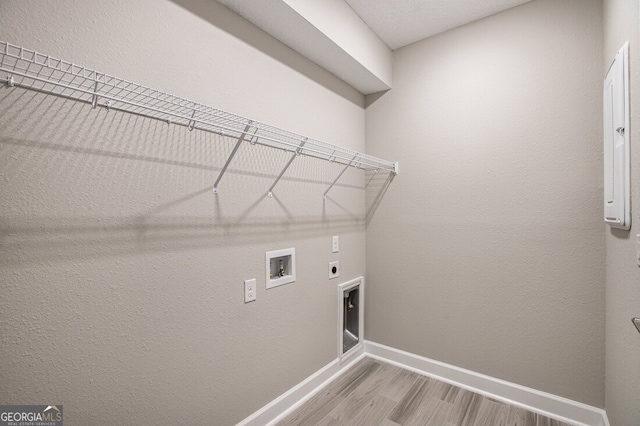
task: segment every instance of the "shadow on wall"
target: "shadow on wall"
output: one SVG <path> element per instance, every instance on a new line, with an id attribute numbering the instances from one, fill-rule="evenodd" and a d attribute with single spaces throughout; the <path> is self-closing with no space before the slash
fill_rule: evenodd
<path id="1" fill-rule="evenodd" d="M 359 106 L 364 106 L 364 96 L 347 84 L 321 67 L 297 53 L 290 48 L 216 1 L 202 0 L 171 0 L 176 4 L 235 37 L 252 46 L 269 56 L 302 74 L 342 97 Z"/>
<path id="2" fill-rule="evenodd" d="M 125 255 L 133 253 L 183 250 L 258 243 L 325 235 L 328 229 L 339 232 L 362 229 L 374 213 L 391 180 L 391 175 L 349 169 L 326 197 L 321 196 L 342 169 L 340 165 L 302 156 L 292 164 L 274 190 L 273 198 L 266 197 L 267 191 L 292 153 L 243 144 L 220 182 L 219 195 L 212 194 L 212 187 L 236 140 L 197 130 L 190 132 L 185 128 L 117 111 L 110 112 L 73 101 L 15 88 L 0 95 L 0 156 L 3 165 L 0 171 L 0 264 L 66 260 Z"/>
<path id="3" fill-rule="evenodd" d="M 370 176 L 367 177 L 366 192 L 366 225 L 368 226 L 370 223 L 388 188 L 393 180 L 395 176 L 393 173 L 383 173 L 369 172 Z"/>
<path id="4" fill-rule="evenodd" d="M 631 237 L 631 232 L 630 230 L 626 230 L 614 228 L 609 228 L 612 235 L 617 238 L 620 239 L 625 240 L 629 240 Z"/>

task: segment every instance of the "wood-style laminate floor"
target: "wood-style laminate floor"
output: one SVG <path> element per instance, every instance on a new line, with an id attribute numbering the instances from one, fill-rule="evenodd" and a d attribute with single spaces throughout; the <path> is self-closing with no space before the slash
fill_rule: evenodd
<path id="1" fill-rule="evenodd" d="M 457 387 L 434 379 L 369 358 L 364 358 L 345 373 L 280 422 L 278 426 L 290 425 L 319 426 L 339 425 L 388 426 L 430 425 L 441 426 L 569 426 L 567 424 Z"/>

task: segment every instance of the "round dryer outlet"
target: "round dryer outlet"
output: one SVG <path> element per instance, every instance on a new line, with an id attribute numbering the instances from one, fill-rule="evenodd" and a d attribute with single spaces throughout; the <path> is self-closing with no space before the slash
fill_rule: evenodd
<path id="1" fill-rule="evenodd" d="M 329 262 L 329 279 L 331 279 L 339 277 L 339 261 Z"/>

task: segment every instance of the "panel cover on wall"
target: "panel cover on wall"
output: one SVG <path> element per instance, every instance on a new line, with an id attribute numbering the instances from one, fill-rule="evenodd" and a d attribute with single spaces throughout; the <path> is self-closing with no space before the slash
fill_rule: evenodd
<path id="1" fill-rule="evenodd" d="M 604 220 L 612 227 L 628 230 L 631 224 L 630 207 L 629 137 L 629 99 L 628 66 L 628 41 L 618 52 L 607 73 L 604 83 L 603 103 L 604 129 Z"/>

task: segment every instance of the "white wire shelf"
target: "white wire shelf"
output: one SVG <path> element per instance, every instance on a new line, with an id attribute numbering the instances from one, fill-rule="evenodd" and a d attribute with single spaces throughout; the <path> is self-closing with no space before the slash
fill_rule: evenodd
<path id="1" fill-rule="evenodd" d="M 0 71 L 6 73 L 0 80 L 9 86 L 33 90 L 89 104 L 93 106 L 130 113 L 185 127 L 189 130 L 200 130 L 237 138 L 236 144 L 213 186 L 213 192 L 218 193 L 218 184 L 241 144 L 246 142 L 291 152 L 291 158 L 269 190 L 269 196 L 297 155 L 304 155 L 341 164 L 345 167 L 325 192 L 325 196 L 349 166 L 365 170 L 384 171 L 397 174 L 399 165 L 393 162 L 303 136 L 148 87 L 2 41 L 0 41 Z"/>

